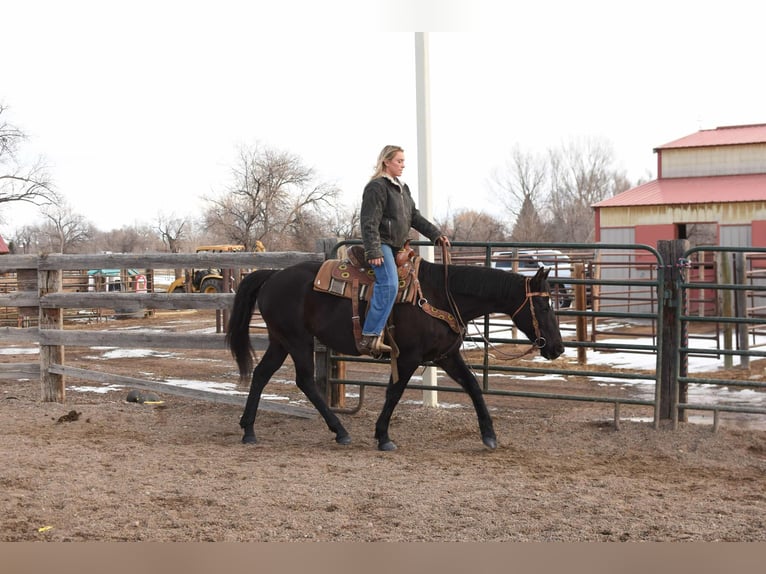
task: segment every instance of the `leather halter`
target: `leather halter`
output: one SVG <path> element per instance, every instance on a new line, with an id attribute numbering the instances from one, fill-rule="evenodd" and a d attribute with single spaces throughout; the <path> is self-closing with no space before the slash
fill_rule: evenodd
<path id="1" fill-rule="evenodd" d="M 530 290 L 531 277 L 525 277 L 525 299 L 511 316 L 512 321 L 518 313 L 522 310 L 527 303 L 529 303 L 530 310 L 535 334 L 534 346 L 539 349 L 544 347 L 547 343 L 546 339 L 541 336 L 538 321 L 536 315 L 534 306 L 532 301 L 532 297 L 545 297 L 549 298 L 550 294 L 546 292 L 534 292 Z"/>

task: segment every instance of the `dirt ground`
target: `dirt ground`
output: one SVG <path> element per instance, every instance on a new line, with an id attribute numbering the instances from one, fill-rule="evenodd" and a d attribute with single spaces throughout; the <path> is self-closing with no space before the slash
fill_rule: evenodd
<path id="1" fill-rule="evenodd" d="M 66 404 L 42 403 L 37 381 L 0 381 L 0 488 L 0 541 L 702 541 L 766 541 L 766 431 L 724 424 L 714 433 L 710 424 L 681 424 L 677 430 L 636 421 L 652 413 L 623 406 L 619 431 L 613 424 L 613 408 L 607 405 L 499 397 L 489 398 L 499 445 L 493 452 L 482 447 L 474 412 L 459 393 L 439 393 L 440 408 L 422 407 L 422 391 L 408 390 L 393 418 L 390 435 L 400 448 L 390 453 L 377 452 L 372 432 L 383 394 L 382 388 L 369 388 L 359 413 L 340 415 L 354 440 L 350 446 L 337 446 L 320 417 L 302 418 L 261 410 L 256 421 L 257 445 L 241 445 L 240 407 L 166 395 L 158 405 L 126 402 L 129 387 L 116 388 L 101 393 L 72 390 L 90 383 L 69 379 Z M 236 383 L 235 365 L 225 352 L 179 351 L 170 356 L 103 359 L 94 349 L 67 349 L 67 364 L 145 378 L 175 377 Z M 266 390 L 296 403 L 302 397 L 291 383 L 289 365 Z M 2 355 L 3 362 L 28 361 L 24 356 Z M 161 320 L 157 317 L 138 322 L 145 326 Z"/>

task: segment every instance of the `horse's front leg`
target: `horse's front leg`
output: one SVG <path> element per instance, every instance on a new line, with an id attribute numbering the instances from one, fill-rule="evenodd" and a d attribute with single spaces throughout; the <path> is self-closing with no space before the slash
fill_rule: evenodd
<path id="1" fill-rule="evenodd" d="M 458 350 L 435 362 L 440 367 L 464 389 L 472 400 L 477 416 L 483 443 L 487 448 L 494 449 L 498 446 L 492 419 L 490 415 L 482 392 L 477 380 L 460 355 Z"/>
<path id="2" fill-rule="evenodd" d="M 398 382 L 394 383 L 392 378 L 389 378 L 384 405 L 376 422 L 375 429 L 375 437 L 378 443 L 378 449 L 382 451 L 392 451 L 397 449 L 396 445 L 390 438 L 388 432 L 391 418 L 394 410 L 401 398 L 412 375 L 417 367 L 417 362 L 412 366 L 405 366 L 400 356 L 398 360 Z"/>

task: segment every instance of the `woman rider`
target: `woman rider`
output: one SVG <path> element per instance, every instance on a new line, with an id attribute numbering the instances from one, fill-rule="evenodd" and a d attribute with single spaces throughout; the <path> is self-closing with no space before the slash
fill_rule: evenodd
<path id="1" fill-rule="evenodd" d="M 391 347 L 382 342 L 382 332 L 395 301 L 398 289 L 398 279 L 394 253 L 402 249 L 412 227 L 438 245 L 450 246 L 450 241 L 437 227 L 421 215 L 416 207 L 407 184 L 400 180 L 405 164 L 404 152 L 401 147 L 388 145 L 380 152 L 374 174 L 364 189 L 360 215 L 360 221 L 366 261 L 374 270 L 375 282 L 362 331 L 362 337 L 358 347 L 361 354 L 376 355 L 391 351 Z"/>

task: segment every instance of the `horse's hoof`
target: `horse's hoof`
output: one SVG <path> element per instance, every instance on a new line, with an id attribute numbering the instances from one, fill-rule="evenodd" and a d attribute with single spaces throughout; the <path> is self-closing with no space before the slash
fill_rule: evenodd
<path id="1" fill-rule="evenodd" d="M 256 437 L 253 435 L 244 435 L 242 439 L 242 443 L 245 444 L 256 444 L 257 442 Z"/>
<path id="2" fill-rule="evenodd" d="M 483 442 L 486 447 L 493 450 L 497 448 L 497 442 L 495 438 L 489 437 L 485 437 L 484 439 L 483 437 Z"/>
<path id="3" fill-rule="evenodd" d="M 348 445 L 352 443 L 351 438 L 348 434 L 344 436 L 337 436 L 335 440 L 337 444 L 344 445 Z"/>
<path id="4" fill-rule="evenodd" d="M 378 448 L 378 450 L 383 451 L 392 451 L 397 450 L 397 446 L 392 441 L 388 441 L 383 443 L 379 443 Z"/>

